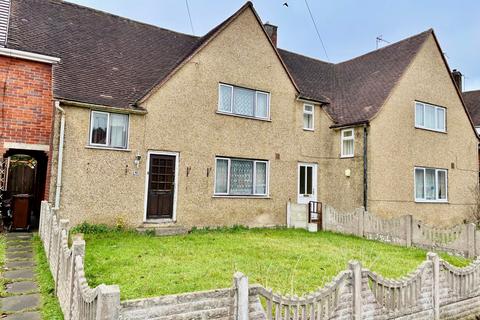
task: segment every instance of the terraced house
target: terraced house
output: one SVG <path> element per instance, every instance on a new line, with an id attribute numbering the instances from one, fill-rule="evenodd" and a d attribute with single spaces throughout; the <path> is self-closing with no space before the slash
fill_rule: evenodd
<path id="1" fill-rule="evenodd" d="M 179 33 L 58 0 L 11 0 L 6 47 L 61 58 L 53 70 L 53 94 L 58 107 L 54 129 L 51 201 L 55 199 L 61 214 L 72 222 L 118 223 L 134 226 L 156 223 L 184 226 L 233 225 L 261 226 L 286 224 L 286 206 L 288 202 L 302 204 L 320 200 L 343 211 L 363 206 L 375 214 L 392 217 L 410 213 L 429 223 L 444 225 L 464 221 L 475 202 L 471 189 L 478 184 L 478 139 L 432 29 L 391 45 L 338 64 L 329 63 L 277 48 L 277 26 L 262 23 L 250 1 L 204 36 L 198 37 Z"/>

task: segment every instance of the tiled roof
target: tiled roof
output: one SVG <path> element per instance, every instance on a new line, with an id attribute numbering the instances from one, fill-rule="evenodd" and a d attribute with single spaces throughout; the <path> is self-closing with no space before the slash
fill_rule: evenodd
<path id="1" fill-rule="evenodd" d="M 478 91 L 472 91 L 464 92 L 463 95 L 463 99 L 466 107 L 475 126 L 480 126 L 480 90 L 476 90 Z"/>
<path id="2" fill-rule="evenodd" d="M 380 109 L 388 97 L 391 91 L 413 59 L 429 35 L 433 33 L 431 29 L 422 33 L 358 57 L 338 64 L 333 64 L 285 51 L 280 51 L 283 58 L 300 88 L 301 92 L 308 97 L 319 100 L 326 97 L 331 102 L 325 107 L 337 126 L 359 123 L 370 120 Z"/>
<path id="3" fill-rule="evenodd" d="M 63 60 L 54 69 L 54 94 L 56 98 L 92 104 L 124 108 L 135 108 L 135 103 L 158 85 L 168 80 L 169 76 L 246 8 L 252 5 L 249 1 L 233 15 L 201 38 L 164 29 L 59 0 L 12 0 L 7 47 L 59 57 Z M 432 30 L 420 34 L 345 62 L 333 64 L 279 49 L 279 54 L 293 79 L 302 98 L 328 103 L 325 108 L 337 125 L 351 124 L 369 120 L 379 111 L 392 89 Z"/>

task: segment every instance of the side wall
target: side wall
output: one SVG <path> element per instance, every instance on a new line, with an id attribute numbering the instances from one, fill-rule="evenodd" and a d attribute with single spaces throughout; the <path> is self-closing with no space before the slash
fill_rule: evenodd
<path id="1" fill-rule="evenodd" d="M 468 218 L 474 199 L 471 191 L 478 183 L 478 142 L 434 40 L 433 35 L 427 41 L 399 83 L 384 107 L 371 123 L 369 138 L 369 178 L 368 211 L 383 216 L 398 216 L 409 214 L 429 224 L 448 225 L 459 223 Z M 415 203 L 414 198 L 414 166 L 448 169 L 448 203 Z M 414 128 L 415 121 L 414 102 L 418 100 L 447 108 L 446 109 L 447 134 Z"/>
<path id="2" fill-rule="evenodd" d="M 36 145 L 30 147 L 45 151 L 51 160 L 51 152 L 50 148 L 53 119 L 52 86 L 52 65 L 8 57 L 0 56 L 0 88 L 2 92 L 0 123 L 0 156 L 4 154 L 13 143 L 19 149 L 24 149 L 20 144 Z M 48 196 L 49 184 L 49 176 L 50 164 L 48 168 L 45 191 L 45 196 Z"/>

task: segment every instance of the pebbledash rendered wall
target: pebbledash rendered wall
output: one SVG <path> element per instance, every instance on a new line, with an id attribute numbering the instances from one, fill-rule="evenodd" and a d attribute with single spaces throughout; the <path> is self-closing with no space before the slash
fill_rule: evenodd
<path id="1" fill-rule="evenodd" d="M 353 261 L 349 263 L 348 269 L 338 274 L 329 284 L 318 290 L 301 297 L 276 294 L 271 290 L 259 285 L 249 285 L 247 277 L 238 271 L 234 276 L 232 287 L 215 290 L 124 301 L 120 301 L 120 291 L 118 286 L 113 285 L 109 286 L 101 285 L 95 288 L 89 288 L 84 272 L 85 241 L 75 237 L 72 247 L 68 248 L 68 220 L 60 220 L 47 202 L 43 202 L 41 215 L 39 232 L 55 283 L 55 291 L 66 319 L 105 320 L 158 319 L 167 320 L 190 319 L 258 320 L 269 319 L 309 320 L 352 319 L 475 319 L 480 315 L 480 258 L 464 268 L 457 268 L 442 260 L 434 253 L 429 253 L 426 260 L 415 271 L 398 280 L 385 279 L 370 270 L 362 268 L 359 262 Z"/>

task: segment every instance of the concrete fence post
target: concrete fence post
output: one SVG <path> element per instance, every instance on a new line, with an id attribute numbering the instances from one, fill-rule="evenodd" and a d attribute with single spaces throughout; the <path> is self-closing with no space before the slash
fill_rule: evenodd
<path id="1" fill-rule="evenodd" d="M 234 320 L 249 320 L 249 289 L 248 278 L 244 274 L 240 272 L 236 272 L 234 275 L 235 304 L 234 313 Z"/>
<path id="2" fill-rule="evenodd" d="M 321 204 L 322 208 L 322 229 L 323 231 L 327 231 L 327 226 L 328 220 L 327 222 L 328 216 L 328 206 L 325 204 L 323 203 Z"/>
<path id="3" fill-rule="evenodd" d="M 439 256 L 435 253 L 429 252 L 427 255 L 428 259 L 432 262 L 433 277 L 432 290 L 432 302 L 434 313 L 434 320 L 440 320 L 440 282 L 439 284 L 440 278 L 440 261 Z"/>
<path id="4" fill-rule="evenodd" d="M 54 275 L 53 274 L 55 286 L 54 290 L 55 294 L 57 294 L 58 286 L 58 278 L 60 270 L 60 264 L 62 260 L 60 255 L 63 255 L 62 244 L 62 230 L 67 230 L 69 222 L 69 221 L 65 219 L 61 219 L 59 222 L 59 235 L 57 241 L 57 250 L 56 261 L 54 262 L 56 265 L 55 271 L 56 271 Z"/>
<path id="5" fill-rule="evenodd" d="M 362 275 L 361 264 L 357 261 L 349 261 L 349 269 L 351 270 L 352 274 L 353 298 L 353 320 L 360 320 L 362 317 Z"/>
<path id="6" fill-rule="evenodd" d="M 466 225 L 467 235 L 467 257 L 470 258 L 475 258 L 476 254 L 476 241 L 475 237 L 476 233 L 476 226 L 474 223 L 470 223 Z"/>
<path id="7" fill-rule="evenodd" d="M 78 234 L 74 236 L 72 245 L 71 249 L 72 251 L 70 259 L 70 264 L 68 267 L 68 282 L 69 280 L 68 287 L 68 305 L 66 309 L 69 310 L 68 314 L 64 314 L 65 320 L 70 320 L 72 315 L 71 314 L 73 304 L 74 292 L 75 270 L 75 257 L 80 256 L 84 257 L 85 253 L 85 242 L 82 234 Z"/>
<path id="8" fill-rule="evenodd" d="M 358 224 L 358 236 L 360 237 L 364 237 L 365 235 L 365 211 L 364 207 L 361 207 L 361 208 L 357 210 Z"/>
<path id="9" fill-rule="evenodd" d="M 409 214 L 405 216 L 405 235 L 406 245 L 407 247 L 411 247 L 412 246 L 412 242 L 413 224 L 413 216 Z"/>
<path id="10" fill-rule="evenodd" d="M 96 320 L 115 320 L 119 319 L 120 307 L 120 288 L 116 285 L 110 285 L 108 286 L 101 284 L 98 289 L 99 289 L 97 305 Z"/>

